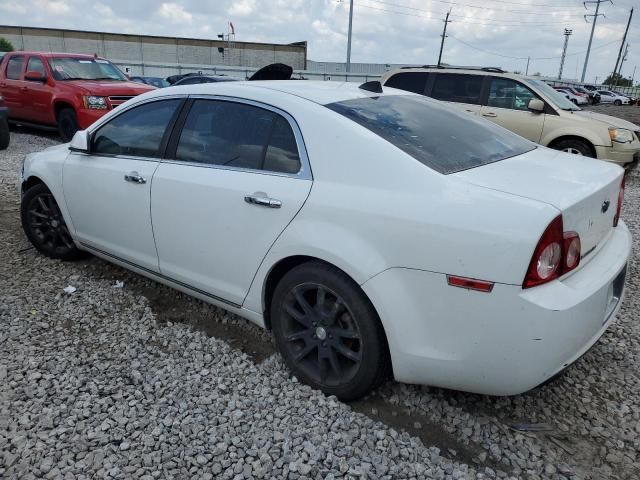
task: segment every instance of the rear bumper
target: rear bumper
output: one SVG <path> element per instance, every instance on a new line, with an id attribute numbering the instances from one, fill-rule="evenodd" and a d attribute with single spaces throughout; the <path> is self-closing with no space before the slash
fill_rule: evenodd
<path id="1" fill-rule="evenodd" d="M 399 268 L 389 269 L 365 283 L 363 288 L 374 304 L 382 320 L 390 348 L 395 379 L 402 382 L 424 384 L 491 395 L 513 395 L 529 390 L 549 379 L 584 354 L 600 337 L 612 322 L 621 304 L 624 291 L 621 279 L 631 250 L 631 236 L 625 224 L 621 221 L 605 244 L 589 262 L 573 274 L 545 285 L 525 290 L 516 285 L 496 284 L 491 294 L 449 287 L 444 274 Z M 613 301 L 616 278 L 618 282 L 618 301 Z"/>

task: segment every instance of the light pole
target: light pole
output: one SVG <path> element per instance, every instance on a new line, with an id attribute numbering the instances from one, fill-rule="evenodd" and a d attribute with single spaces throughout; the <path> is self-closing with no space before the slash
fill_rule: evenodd
<path id="1" fill-rule="evenodd" d="M 349 73 L 351 65 L 351 51 L 352 29 L 353 11 L 353 7 L 354 1 L 350 0 L 349 18 L 348 33 L 347 57 L 346 66 L 346 72 Z"/>
<path id="2" fill-rule="evenodd" d="M 558 76 L 558 80 L 561 80 L 562 76 L 563 69 L 569 37 L 570 36 L 572 35 L 572 30 L 565 28 L 564 30 L 564 34 L 565 38 L 564 43 L 563 50 L 561 58 L 560 67 Z"/>

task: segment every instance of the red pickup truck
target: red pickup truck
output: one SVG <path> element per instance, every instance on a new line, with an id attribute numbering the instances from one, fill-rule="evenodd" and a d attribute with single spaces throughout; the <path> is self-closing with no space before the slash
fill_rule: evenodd
<path id="1" fill-rule="evenodd" d="M 135 96 L 155 88 L 150 86 L 132 82 L 112 63 L 96 56 L 63 53 L 21 52 L 12 52 L 5 55 L 0 63 L 0 96 L 4 97 L 8 110 L 9 121 L 22 124 L 50 127 L 56 127 L 64 141 L 70 141 L 77 130 L 86 128 L 107 112 Z"/>

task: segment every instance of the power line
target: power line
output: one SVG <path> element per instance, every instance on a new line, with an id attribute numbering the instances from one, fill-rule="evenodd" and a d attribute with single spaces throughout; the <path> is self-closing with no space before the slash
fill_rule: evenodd
<path id="1" fill-rule="evenodd" d="M 453 2 L 445 0 L 431 0 L 434 2 L 450 5 L 455 5 L 461 7 L 472 8 L 484 10 L 492 10 L 516 13 L 523 14 L 550 15 L 554 16 L 562 14 L 564 12 L 538 12 L 530 10 L 519 10 L 507 9 L 484 5 L 483 6 L 470 4 Z M 407 5 L 380 0 L 368 0 L 373 2 L 410 10 L 424 12 L 433 12 L 431 11 Z M 579 17 L 583 17 L 583 14 L 564 14 L 564 16 Z M 573 7 L 560 7 L 566 10 L 580 7 Z M 462 16 L 458 15 L 452 14 L 452 16 Z"/>
<path id="2" fill-rule="evenodd" d="M 503 23 L 509 21 L 495 22 L 475 22 L 463 20 L 456 20 L 457 23 L 471 24 L 475 25 L 490 26 L 521 27 L 519 26 L 537 26 L 560 25 L 565 25 L 567 22 L 530 22 L 510 21 L 513 23 Z M 396 10 L 392 10 L 366 5 L 359 2 L 355 4 L 363 8 L 406 16 L 422 18 L 426 20 L 436 21 L 440 21 L 440 18 L 422 15 L 415 13 L 401 12 Z M 444 12 L 428 12 L 431 13 L 446 13 Z M 339 0 L 335 0 L 339 3 L 343 3 Z"/>

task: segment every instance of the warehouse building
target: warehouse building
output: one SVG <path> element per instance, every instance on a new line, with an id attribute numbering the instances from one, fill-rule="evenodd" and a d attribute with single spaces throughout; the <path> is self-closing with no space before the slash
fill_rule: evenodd
<path id="1" fill-rule="evenodd" d="M 0 25 L 0 37 L 4 37 L 10 41 L 16 50 L 27 50 L 95 54 L 111 60 L 132 75 L 164 76 L 201 69 L 210 69 L 214 66 L 227 67 L 245 67 L 249 72 L 265 65 L 278 62 L 287 64 L 298 70 L 306 69 L 307 53 L 307 41 L 290 44 L 261 43 L 228 41 L 140 35 L 118 34 L 75 30 L 6 26 Z"/>

